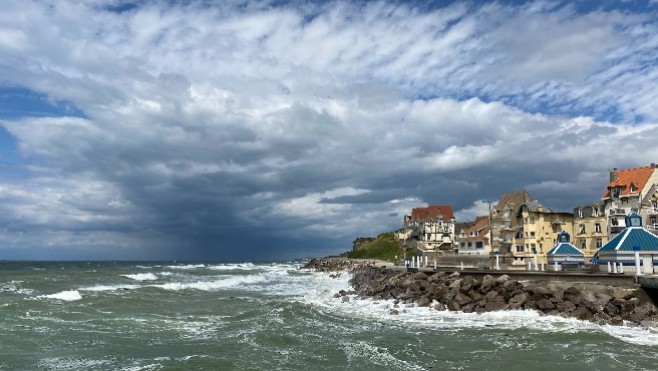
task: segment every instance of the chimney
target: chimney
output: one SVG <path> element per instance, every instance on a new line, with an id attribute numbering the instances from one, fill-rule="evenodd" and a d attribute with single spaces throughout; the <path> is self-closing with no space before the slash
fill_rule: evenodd
<path id="1" fill-rule="evenodd" d="M 611 183 L 617 181 L 618 179 L 618 173 L 617 168 L 613 168 L 610 172 L 609 174 L 610 180 Z M 651 164 L 654 165 L 656 164 Z"/>
<path id="2" fill-rule="evenodd" d="M 658 168 L 658 165 L 655 163 L 651 163 L 651 168 L 654 169 Z"/>

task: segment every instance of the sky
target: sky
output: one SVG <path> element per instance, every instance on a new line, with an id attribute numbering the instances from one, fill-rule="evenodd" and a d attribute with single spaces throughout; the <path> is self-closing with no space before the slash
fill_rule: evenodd
<path id="1" fill-rule="evenodd" d="M 403 216 L 416 206 L 452 204 L 460 221 L 487 213 L 487 202 L 522 188 L 546 206 L 563 212 L 600 199 L 611 168 L 642 167 L 658 160 L 658 1 L 437 1 L 433 2 L 351 1 L 141 1 L 133 3 L 119 0 L 57 1 L 3 0 L 0 15 L 0 259 L 223 260 L 275 260 L 329 255 L 349 250 L 353 239 L 401 228 Z"/>

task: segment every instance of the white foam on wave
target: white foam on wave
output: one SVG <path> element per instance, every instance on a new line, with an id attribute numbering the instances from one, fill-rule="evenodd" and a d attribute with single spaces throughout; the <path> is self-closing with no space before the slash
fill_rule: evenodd
<path id="1" fill-rule="evenodd" d="M 67 290 L 69 291 L 64 291 L 49 295 L 44 295 L 37 297 L 39 298 L 50 299 L 54 299 L 64 301 L 74 301 L 81 300 L 82 298 L 81 294 L 76 290 Z"/>
<path id="2" fill-rule="evenodd" d="M 243 270 L 248 270 L 259 269 L 262 267 L 256 265 L 252 263 L 242 263 L 240 264 L 226 264 L 212 265 L 208 266 L 208 269 L 213 270 L 220 271 Z"/>
<path id="3" fill-rule="evenodd" d="M 190 264 L 186 265 L 170 265 L 166 267 L 172 269 L 188 270 L 201 269 L 206 268 L 206 265 L 202 264 Z"/>
<path id="4" fill-rule="evenodd" d="M 139 273 L 135 274 L 130 274 L 120 275 L 123 277 L 138 281 L 150 281 L 157 280 L 158 278 L 155 274 L 151 273 Z"/>
<path id="5" fill-rule="evenodd" d="M 640 327 L 601 325 L 572 318 L 565 318 L 557 316 L 548 316 L 536 311 L 514 310 L 487 312 L 479 314 L 448 311 L 439 311 L 426 307 L 418 307 L 413 304 L 405 305 L 399 304 L 397 308 L 392 300 L 359 299 L 352 295 L 344 302 L 342 298 L 333 298 L 339 290 L 350 291 L 349 274 L 343 274 L 337 278 L 332 278 L 327 274 L 314 272 L 298 290 L 291 292 L 293 300 L 299 300 L 305 303 L 339 315 L 368 320 L 389 322 L 420 329 L 431 329 L 451 331 L 467 328 L 492 328 L 509 330 L 526 329 L 540 332 L 557 333 L 602 332 L 628 343 L 646 346 L 658 346 L 658 329 L 650 330 Z M 391 313 L 394 308 L 398 314 Z"/>
<path id="6" fill-rule="evenodd" d="M 195 290 L 206 291 L 215 291 L 237 287 L 243 288 L 240 286 L 265 282 L 266 278 L 261 275 L 251 275 L 249 276 L 230 276 L 227 278 L 223 278 L 211 281 L 179 282 L 173 282 L 156 285 L 148 285 L 151 287 L 155 287 L 171 291 Z"/>

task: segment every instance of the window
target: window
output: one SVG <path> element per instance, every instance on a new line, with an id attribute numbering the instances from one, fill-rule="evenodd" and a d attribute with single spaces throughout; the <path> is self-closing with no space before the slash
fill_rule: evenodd
<path id="1" fill-rule="evenodd" d="M 472 242 L 468 242 L 468 248 L 472 248 Z"/>
<path id="2" fill-rule="evenodd" d="M 628 198 L 626 197 L 621 199 L 621 204 L 623 205 L 627 205 L 628 203 Z"/>
<path id="3" fill-rule="evenodd" d="M 463 249 L 464 248 L 466 247 L 466 243 L 465 242 L 461 242 L 460 245 Z"/>
<path id="4" fill-rule="evenodd" d="M 601 233 L 601 225 L 600 223 L 596 223 L 595 226 L 595 232 L 597 233 Z"/>
<path id="5" fill-rule="evenodd" d="M 612 198 L 614 199 L 618 199 L 620 194 L 620 188 L 618 187 L 614 187 L 616 188 L 612 188 Z"/>
<path id="6" fill-rule="evenodd" d="M 633 185 L 630 186 L 630 191 L 631 193 L 635 193 L 637 190 L 635 186 Z"/>
<path id="7" fill-rule="evenodd" d="M 533 238 L 535 238 L 536 235 L 534 231 L 531 231 L 530 233 L 530 237 Z"/>
<path id="8" fill-rule="evenodd" d="M 586 249 L 586 241 L 587 240 L 583 239 L 581 241 L 581 249 Z"/>
<path id="9" fill-rule="evenodd" d="M 516 252 L 520 252 L 519 253 L 524 251 L 524 247 L 521 245 L 517 245 L 516 248 Z"/>
<path id="10" fill-rule="evenodd" d="M 618 222 L 617 218 L 612 218 L 611 221 L 611 225 L 614 226 L 618 226 Z"/>
<path id="11" fill-rule="evenodd" d="M 523 238 L 522 232 L 517 232 L 515 238 L 519 239 Z"/>
<path id="12" fill-rule="evenodd" d="M 529 219 L 529 223 L 531 224 L 535 224 L 535 219 L 534 217 L 530 217 Z"/>
<path id="13" fill-rule="evenodd" d="M 584 224 L 580 224 L 579 227 L 579 234 L 584 234 L 586 233 L 585 226 Z"/>
<path id="14" fill-rule="evenodd" d="M 602 238 L 597 238 L 596 241 L 596 248 L 598 249 L 602 247 Z"/>
<path id="15" fill-rule="evenodd" d="M 476 246 L 474 246 L 478 249 L 480 249 L 484 248 L 484 245 L 482 241 L 476 241 Z"/>
<path id="16" fill-rule="evenodd" d="M 537 244 L 533 243 L 531 245 L 531 251 L 536 252 L 536 245 Z"/>
<path id="17" fill-rule="evenodd" d="M 580 207 L 578 210 L 578 216 L 579 218 L 583 218 L 583 211 Z"/>

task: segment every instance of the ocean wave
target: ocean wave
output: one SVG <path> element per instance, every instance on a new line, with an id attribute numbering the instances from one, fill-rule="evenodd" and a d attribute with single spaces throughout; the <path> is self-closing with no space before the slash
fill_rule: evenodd
<path id="1" fill-rule="evenodd" d="M 97 292 L 105 292 L 109 291 L 128 290 L 133 290 L 139 288 L 143 286 L 137 285 L 95 285 L 97 286 L 93 286 L 80 288 L 78 289 L 82 291 Z"/>
<path id="2" fill-rule="evenodd" d="M 48 295 L 42 295 L 37 298 L 50 299 L 54 299 L 64 301 L 74 301 L 81 300 L 82 298 L 81 294 L 76 290 L 70 290 L 66 291 L 62 291 L 54 294 Z"/>
<path id="3" fill-rule="evenodd" d="M 345 301 L 341 298 L 333 298 L 339 290 L 350 291 L 349 274 L 344 274 L 337 278 L 330 278 L 326 273 L 314 273 L 307 283 L 299 288 L 306 288 L 306 292 L 301 293 L 292 289 L 292 298 L 325 311 L 349 317 L 392 323 L 422 329 L 431 329 L 449 331 L 457 331 L 461 329 L 493 328 L 507 330 L 525 329 L 548 333 L 566 333 L 595 332 L 604 333 L 627 343 L 646 346 L 658 346 L 658 329 L 651 330 L 640 327 L 601 325 L 591 322 L 557 316 L 547 316 L 537 311 L 525 310 L 511 310 L 480 313 L 467 313 L 451 311 L 439 311 L 426 307 L 419 307 L 414 304 L 395 304 L 393 300 L 378 300 L 370 298 L 359 298 L 353 295 L 348 296 L 349 300 Z"/>
<path id="4" fill-rule="evenodd" d="M 265 282 L 266 278 L 261 275 L 251 275 L 249 276 L 235 276 L 218 280 L 208 281 L 184 282 L 173 282 L 156 285 L 149 285 L 149 287 L 155 287 L 171 291 L 195 290 L 206 291 L 216 291 L 230 288 L 239 287 L 244 288 L 241 286 Z"/>
<path id="5" fill-rule="evenodd" d="M 22 288 L 21 285 L 24 281 L 13 281 L 9 282 L 0 284 L 0 292 L 11 292 L 24 295 L 32 295 L 34 294 L 34 290 L 30 289 Z"/>
<path id="6" fill-rule="evenodd" d="M 234 270 L 248 270 L 259 269 L 262 267 L 256 265 L 252 263 L 243 263 L 239 264 L 228 264 L 212 265 L 208 266 L 208 269 L 221 271 L 225 270 L 229 271 Z"/>
<path id="7" fill-rule="evenodd" d="M 123 277 L 138 281 L 150 281 L 157 280 L 158 278 L 155 274 L 151 273 L 139 273 L 135 274 L 130 274 L 120 275 Z"/>
<path id="8" fill-rule="evenodd" d="M 189 264 L 185 265 L 171 265 L 167 266 L 167 268 L 174 269 L 186 270 L 190 270 L 206 268 L 206 265 L 202 264 Z"/>

